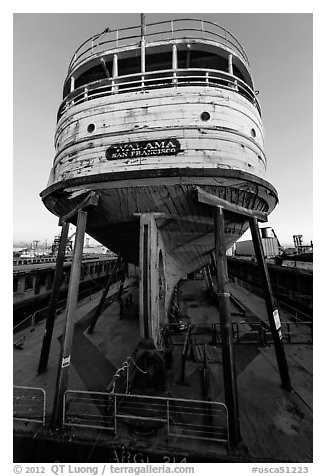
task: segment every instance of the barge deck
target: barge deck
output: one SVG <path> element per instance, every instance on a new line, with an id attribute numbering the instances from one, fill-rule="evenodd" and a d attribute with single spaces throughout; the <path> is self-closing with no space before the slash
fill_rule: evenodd
<path id="1" fill-rule="evenodd" d="M 42 461 L 96 461 L 133 462 L 149 461 L 180 462 L 231 461 L 308 462 L 312 462 L 312 350 L 311 331 L 308 326 L 295 324 L 287 313 L 280 311 L 281 322 L 292 322 L 290 332 L 292 339 L 284 332 L 286 351 L 293 389 L 290 393 L 281 388 L 274 349 L 268 340 L 262 345 L 255 330 L 256 321 L 267 326 L 268 320 L 262 299 L 237 285 L 231 284 L 231 292 L 235 300 L 231 309 L 232 314 L 241 435 L 243 441 L 239 447 L 231 449 L 212 433 L 209 438 L 192 438 L 198 429 L 194 424 L 187 427 L 190 438 L 182 438 L 176 434 L 164 432 L 165 421 L 157 423 L 157 429 L 144 429 L 144 419 L 140 426 L 132 425 L 129 418 L 119 420 L 115 433 L 108 428 L 102 428 L 103 417 L 99 411 L 97 424 L 90 420 L 91 411 L 82 414 L 80 405 L 71 410 L 77 397 L 87 396 L 89 406 L 94 405 L 94 400 L 112 389 L 112 380 L 116 372 L 132 354 L 140 338 L 138 320 L 134 318 L 138 287 L 135 282 L 128 282 L 120 303 L 111 300 L 118 285 L 112 287 L 109 305 L 101 314 L 94 335 L 87 334 L 88 323 L 100 299 L 100 294 L 79 304 L 77 315 L 68 390 L 75 400 L 67 398 L 71 414 L 67 405 L 66 425 L 59 431 L 51 430 L 50 423 L 55 387 L 56 374 L 62 337 L 63 315 L 59 315 L 55 324 L 53 344 L 47 372 L 38 376 L 37 367 L 45 325 L 41 323 L 31 332 L 25 331 L 23 349 L 14 349 L 14 385 L 41 388 L 45 390 L 46 398 L 45 426 L 36 422 L 15 420 L 14 431 L 16 461 L 35 461 L 42 447 Z M 182 329 L 171 335 L 173 343 L 173 368 L 168 373 L 168 387 L 161 395 L 162 401 L 142 395 L 137 403 L 133 397 L 128 400 L 138 416 L 143 404 L 147 403 L 147 418 L 154 420 L 152 409 L 160 402 L 175 404 L 185 415 L 185 408 L 180 408 L 184 399 L 191 401 L 224 402 L 222 358 L 218 335 L 214 334 L 214 326 L 219 320 L 219 314 L 215 301 L 208 296 L 205 280 L 182 280 L 179 286 L 179 306 L 185 322 L 192 325 L 190 348 L 182 374 L 182 357 L 187 331 Z M 192 407 L 188 413 L 199 412 Z M 120 408 L 126 408 L 120 399 Z M 239 312 L 239 302 L 244 310 Z"/>

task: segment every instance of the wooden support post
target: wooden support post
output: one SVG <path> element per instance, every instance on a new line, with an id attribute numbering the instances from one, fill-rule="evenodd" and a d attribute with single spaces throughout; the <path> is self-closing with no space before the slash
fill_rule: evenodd
<path id="1" fill-rule="evenodd" d="M 162 267 L 160 267 L 159 250 L 163 251 L 161 236 L 156 224 L 156 219 L 165 215 L 154 212 L 140 214 L 140 226 L 139 231 L 140 235 L 139 244 L 139 269 L 140 273 L 139 296 L 139 315 L 140 337 L 146 341 L 153 341 L 156 347 L 160 339 L 160 326 L 166 319 L 160 313 L 160 291 L 162 291 L 162 287 L 160 287 L 160 278 L 164 278 L 163 274 L 160 275 L 160 269 L 163 273 Z"/>
<path id="2" fill-rule="evenodd" d="M 120 284 L 119 290 L 118 292 L 117 301 L 119 301 L 120 302 L 122 297 L 123 289 L 126 276 L 126 266 L 125 264 L 123 271 L 122 278 Z"/>
<path id="3" fill-rule="evenodd" d="M 264 256 L 263 246 L 258 225 L 257 218 L 255 217 L 250 218 L 250 227 L 256 256 L 261 275 L 262 284 L 270 328 L 275 349 L 282 385 L 282 387 L 288 391 L 291 391 L 291 385 L 287 362 L 284 348 L 279 320 L 278 312 L 275 305 L 270 279 L 266 262 Z"/>
<path id="4" fill-rule="evenodd" d="M 69 223 L 65 222 L 62 227 L 59 248 L 56 263 L 53 286 L 49 305 L 44 337 L 39 362 L 38 373 L 41 374 L 47 370 L 48 359 L 50 350 L 54 325 L 56 314 L 56 310 L 63 269 L 67 241 L 69 229 Z"/>
<path id="5" fill-rule="evenodd" d="M 224 384 L 225 402 L 228 410 L 230 434 L 230 442 L 232 446 L 235 446 L 241 441 L 237 391 L 235 364 L 233 351 L 232 328 L 230 306 L 230 297 L 228 280 L 227 263 L 224 232 L 224 214 L 221 206 L 214 211 L 215 241 L 218 300 L 220 315 L 221 343 L 222 347 L 223 369 Z"/>
<path id="6" fill-rule="evenodd" d="M 119 255 L 114 265 L 113 269 L 111 273 L 108 281 L 104 290 L 99 304 L 93 317 L 90 325 L 87 331 L 91 335 L 94 331 L 95 326 L 98 319 L 102 311 L 108 292 L 114 280 L 115 275 L 119 265 L 120 265 L 121 259 L 121 255 Z"/>
<path id="7" fill-rule="evenodd" d="M 62 349 L 59 362 L 53 411 L 52 418 L 52 427 L 59 428 L 62 426 L 63 409 L 63 399 L 67 388 L 70 365 L 71 355 L 75 321 L 75 314 L 77 305 L 80 276 L 83 248 L 87 217 L 87 212 L 80 210 L 78 214 L 77 226 L 75 242 L 68 292 L 65 327 L 64 332 Z"/>

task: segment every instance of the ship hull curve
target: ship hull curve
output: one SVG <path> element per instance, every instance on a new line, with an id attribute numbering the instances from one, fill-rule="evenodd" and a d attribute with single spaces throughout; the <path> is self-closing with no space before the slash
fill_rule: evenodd
<path id="1" fill-rule="evenodd" d="M 95 191 L 100 197 L 98 206 L 89 209 L 86 232 L 92 237 L 115 252 L 122 255 L 126 261 L 138 264 L 139 254 L 139 213 L 160 213 L 157 219 L 157 226 L 161 234 L 166 254 L 173 263 L 175 280 L 207 264 L 210 260 L 210 252 L 214 249 L 213 216 L 210 208 L 197 202 L 194 192 L 197 186 L 218 197 L 251 210 L 271 213 L 277 202 L 277 194 L 274 188 L 264 180 L 241 171 L 233 170 L 214 169 L 206 170 L 177 169 L 156 171 L 144 171 L 110 174 L 100 174 L 93 176 L 76 178 L 57 183 L 44 190 L 41 195 L 45 205 L 50 211 L 58 216 L 62 216 L 68 213 L 91 191 Z M 225 224 L 226 248 L 232 246 L 248 228 L 248 222 L 225 213 Z"/>

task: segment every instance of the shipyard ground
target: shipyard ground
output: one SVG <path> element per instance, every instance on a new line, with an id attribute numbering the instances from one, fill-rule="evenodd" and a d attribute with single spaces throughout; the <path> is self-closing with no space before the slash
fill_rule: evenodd
<path id="1" fill-rule="evenodd" d="M 206 462 L 312 462 L 312 354 L 311 329 L 307 326 L 296 326 L 290 343 L 285 343 L 285 347 L 293 390 L 289 392 L 284 391 L 281 386 L 273 345 L 269 344 L 263 346 L 250 340 L 253 323 L 258 321 L 268 322 L 264 301 L 238 285 L 231 284 L 231 293 L 246 310 L 245 314 L 240 313 L 236 305 L 232 309 L 232 320 L 240 329 L 239 342 L 234 345 L 236 365 L 241 434 L 243 443 L 233 450 L 216 442 L 182 438 L 163 438 L 160 434 L 139 436 L 122 424 L 118 434 L 114 438 L 106 431 L 87 428 L 71 427 L 52 432 L 48 424 L 42 428 L 38 423 L 14 421 L 14 462 L 143 462 L 152 461 L 175 462 L 189 461 Z M 106 391 L 116 370 L 135 348 L 139 339 L 138 322 L 125 307 L 123 315 L 120 304 L 114 300 L 101 315 L 94 334 L 89 335 L 86 331 L 91 315 L 100 298 L 98 294 L 79 303 L 72 354 L 72 363 L 69 378 L 69 389 L 102 392 Z M 174 398 L 204 400 L 203 383 L 203 363 L 199 355 L 204 344 L 211 345 L 211 325 L 219 320 L 217 307 L 208 294 L 204 280 L 182 280 L 179 289 L 180 309 L 186 320 L 195 326 L 192 337 L 195 353 L 187 360 L 185 382 L 180 381 L 182 344 L 185 332 L 174 334 L 173 369 L 168 373 L 169 395 Z M 38 375 L 37 370 L 45 323 L 39 324 L 32 332 L 27 330 L 21 332 L 25 337 L 22 348 L 14 350 L 14 385 L 44 388 L 46 393 L 47 419 L 49 423 L 53 401 L 64 314 L 60 314 L 56 321 L 48 369 L 46 373 Z M 221 347 L 217 345 L 209 362 L 209 384 L 212 400 L 223 402 L 224 398 Z M 125 289 L 123 303 L 132 293 L 137 303 L 137 284 L 130 279 Z M 281 321 L 288 322 L 292 319 L 281 310 Z M 117 287 L 112 287 L 111 294 L 117 293 Z M 289 341 L 284 332 L 284 341 Z M 20 337 L 15 334 L 14 341 Z"/>

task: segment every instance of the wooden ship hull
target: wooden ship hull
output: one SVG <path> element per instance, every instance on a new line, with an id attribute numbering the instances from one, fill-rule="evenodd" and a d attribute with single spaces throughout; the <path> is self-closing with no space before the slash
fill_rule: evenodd
<path id="1" fill-rule="evenodd" d="M 140 217 L 147 216 L 157 235 L 152 265 L 160 271 L 155 301 L 157 306 L 164 286 L 164 309 L 159 321 L 166 322 L 166 313 L 174 286 L 185 275 L 209 263 L 214 245 L 213 215 L 210 208 L 197 201 L 196 194 L 198 189 L 249 210 L 270 213 L 277 203 L 277 192 L 265 179 L 266 163 L 263 126 L 246 55 L 234 37 L 223 29 L 223 38 L 216 24 L 201 21 L 201 34 L 198 33 L 197 20 L 190 20 L 191 28 L 175 21 L 172 35 L 170 22 L 161 26 L 163 39 L 157 40 L 157 33 L 151 35 L 151 26 L 142 24 L 140 34 L 131 35 L 129 30 L 115 37 L 112 32 L 106 31 L 85 43 L 72 60 L 64 87 L 64 99 L 59 109 L 55 140 L 56 154 L 48 185 L 41 195 L 46 207 L 59 217 L 66 215 L 92 191 L 99 196 L 98 206 L 89 209 L 86 230 L 89 235 L 131 263 L 139 264 L 141 246 Z M 248 220 L 227 212 L 225 218 L 226 247 L 230 247 L 249 227 Z M 205 37 L 205 25 L 210 34 Z"/>

